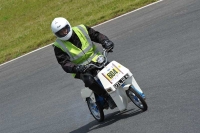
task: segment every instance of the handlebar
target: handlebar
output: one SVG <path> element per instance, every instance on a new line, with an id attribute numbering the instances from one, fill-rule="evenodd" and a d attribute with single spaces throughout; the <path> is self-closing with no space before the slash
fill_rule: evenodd
<path id="1" fill-rule="evenodd" d="M 98 68 L 99 69 L 104 67 L 108 61 L 107 58 L 107 56 L 109 52 L 112 48 L 110 49 L 103 49 L 103 50 L 102 54 L 105 60 L 103 63 L 102 62 L 100 66 L 98 66 L 92 63 L 90 63 L 86 65 L 86 70 L 85 68 L 84 72 L 87 72 L 85 71 L 92 67 L 93 68 Z"/>

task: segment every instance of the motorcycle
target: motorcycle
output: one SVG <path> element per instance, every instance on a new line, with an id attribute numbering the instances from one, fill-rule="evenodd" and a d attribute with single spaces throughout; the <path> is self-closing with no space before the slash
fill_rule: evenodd
<path id="1" fill-rule="evenodd" d="M 89 109 L 93 117 L 99 122 L 105 121 L 104 120 L 104 114 L 103 110 L 106 109 L 113 109 L 117 107 L 121 112 L 127 109 L 128 105 L 129 102 L 133 102 L 137 107 L 143 111 L 146 111 L 148 107 L 147 105 L 145 96 L 143 92 L 137 83 L 130 70 L 116 61 L 114 61 L 108 62 L 107 56 L 109 50 L 103 49 L 103 53 L 96 59 L 97 63 L 90 63 L 86 65 L 86 67 L 85 71 L 90 70 L 94 70 L 97 72 L 94 76 L 94 78 L 99 85 L 103 86 L 103 87 L 110 96 L 114 102 L 115 104 L 114 108 L 113 107 L 109 107 L 109 105 L 105 98 L 96 94 L 91 90 L 89 88 L 85 88 L 81 90 L 81 95 L 84 101 L 86 101 Z"/>

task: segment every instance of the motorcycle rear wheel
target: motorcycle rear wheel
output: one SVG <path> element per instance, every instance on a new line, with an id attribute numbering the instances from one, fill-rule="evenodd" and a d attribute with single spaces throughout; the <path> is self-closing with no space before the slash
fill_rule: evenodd
<path id="1" fill-rule="evenodd" d="M 100 105 L 100 104 L 96 102 L 95 103 L 90 99 L 92 98 L 87 98 L 87 104 L 90 111 L 93 117 L 99 122 L 105 121 L 104 120 L 104 114 L 103 109 Z"/>
<path id="2" fill-rule="evenodd" d="M 136 91 L 135 90 L 134 88 L 130 86 L 130 87 L 126 92 L 127 95 L 134 104 L 143 111 L 146 111 L 148 107 L 145 101 L 140 94 Z"/>

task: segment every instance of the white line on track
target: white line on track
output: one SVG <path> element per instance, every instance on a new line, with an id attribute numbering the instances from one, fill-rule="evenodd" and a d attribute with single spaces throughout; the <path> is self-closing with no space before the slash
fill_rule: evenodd
<path id="1" fill-rule="evenodd" d="M 160 2 L 164 0 L 160 0 L 158 1 L 145 6 L 132 11 L 124 14 L 115 18 L 109 20 L 95 26 L 93 26 L 93 28 L 104 24 L 117 19 L 129 14 L 130 14 L 137 11 L 150 6 Z M 28 53 L 14 59 L 9 61 L 2 64 L 0 64 L 0 67 L 11 62 L 23 57 L 30 54 L 40 50 L 47 47 L 52 45 L 53 43 L 50 44 L 45 46 L 37 49 Z"/>

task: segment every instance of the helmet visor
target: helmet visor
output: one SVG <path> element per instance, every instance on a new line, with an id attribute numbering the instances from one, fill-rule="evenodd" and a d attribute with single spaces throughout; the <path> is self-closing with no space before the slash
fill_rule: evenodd
<path id="1" fill-rule="evenodd" d="M 62 29 L 55 33 L 57 35 L 55 36 L 62 37 L 63 37 L 67 35 L 70 31 L 70 27 L 71 26 L 67 25 L 66 26 L 62 28 Z"/>

